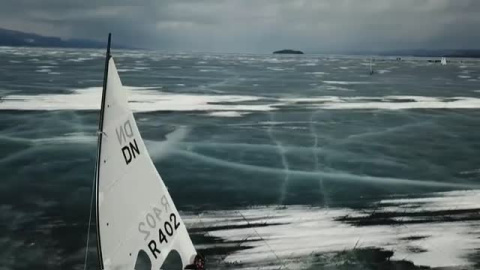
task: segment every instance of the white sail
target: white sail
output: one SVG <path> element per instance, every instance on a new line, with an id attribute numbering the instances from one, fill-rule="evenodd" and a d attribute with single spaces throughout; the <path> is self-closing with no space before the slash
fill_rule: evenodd
<path id="1" fill-rule="evenodd" d="M 441 62 L 442 65 L 447 65 L 447 59 L 444 57 L 442 57 Z"/>
<path id="2" fill-rule="evenodd" d="M 104 97 L 103 129 L 101 128 L 97 175 L 97 223 L 100 252 L 99 256 L 104 269 L 134 269 L 135 263 L 140 250 L 144 251 L 148 254 L 153 269 L 159 269 L 171 250 L 177 250 L 182 260 L 183 267 L 193 262 L 196 252 L 183 222 L 178 213 L 170 196 L 149 155 L 138 129 L 132 112 L 128 106 L 126 92 L 122 85 L 113 60 L 110 56 L 108 62 L 108 72 Z"/>

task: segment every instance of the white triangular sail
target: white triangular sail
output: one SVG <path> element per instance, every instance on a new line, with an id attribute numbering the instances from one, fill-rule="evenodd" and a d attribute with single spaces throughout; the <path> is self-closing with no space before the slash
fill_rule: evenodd
<path id="1" fill-rule="evenodd" d="M 185 226 L 170 196 L 149 155 L 138 129 L 132 112 L 128 106 L 126 92 L 122 85 L 116 68 L 113 59 L 108 57 L 108 71 L 104 96 L 103 124 L 101 128 L 97 174 L 97 225 L 99 241 L 101 263 L 105 269 L 134 269 L 137 256 L 140 250 L 146 251 L 152 264 L 152 269 L 159 269 L 171 250 L 176 250 L 180 255 L 184 267 L 192 262 L 197 254 L 192 243 Z"/>
<path id="2" fill-rule="evenodd" d="M 441 62 L 442 65 L 447 65 L 447 61 L 446 57 L 442 57 Z"/>

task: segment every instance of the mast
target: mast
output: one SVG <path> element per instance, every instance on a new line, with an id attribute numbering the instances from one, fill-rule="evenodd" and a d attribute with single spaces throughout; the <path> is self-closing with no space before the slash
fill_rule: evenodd
<path id="1" fill-rule="evenodd" d="M 96 212 L 97 248 L 97 252 L 99 263 L 100 269 L 104 269 L 102 253 L 100 236 L 99 207 L 99 185 L 100 167 L 101 163 L 100 161 L 102 144 L 103 130 L 103 126 L 105 103 L 106 91 L 107 87 L 108 73 L 109 61 L 111 57 L 110 51 L 111 43 L 111 33 L 109 33 L 107 47 L 105 64 L 102 94 L 101 107 L 99 117 L 98 138 L 97 147 L 98 147 L 97 151 L 96 174 L 95 180 L 96 192 Z"/>
<path id="2" fill-rule="evenodd" d="M 373 75 L 374 74 L 373 67 L 373 60 L 372 59 L 374 58 L 370 58 L 370 75 Z"/>

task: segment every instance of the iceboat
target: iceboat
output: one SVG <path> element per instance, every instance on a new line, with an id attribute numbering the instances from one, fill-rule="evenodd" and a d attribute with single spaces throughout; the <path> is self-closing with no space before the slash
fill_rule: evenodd
<path id="1" fill-rule="evenodd" d="M 165 185 L 149 155 L 136 123 L 134 116 L 128 104 L 127 91 L 122 85 L 120 78 L 110 51 L 111 35 L 109 34 L 107 48 L 98 132 L 97 158 L 95 178 L 95 197 L 97 240 L 97 247 L 100 269 L 135 269 L 140 254 L 147 254 L 152 269 L 162 269 L 166 258 L 173 252 L 177 252 L 181 260 L 181 269 L 193 269 L 200 270 L 205 269 L 205 259 L 197 253 L 186 228 Z"/>

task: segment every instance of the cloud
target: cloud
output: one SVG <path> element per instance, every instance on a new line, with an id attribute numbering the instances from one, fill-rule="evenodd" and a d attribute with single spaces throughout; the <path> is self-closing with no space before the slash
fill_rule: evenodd
<path id="1" fill-rule="evenodd" d="M 477 48 L 480 44 L 480 35 L 477 30 L 480 25 L 480 1 L 476 0 L 319 0 L 119 0 L 80 1 L 71 0 L 7 0 L 0 11 L 0 25 L 9 28 L 59 36 L 98 39 L 103 40 L 108 32 L 113 32 L 115 41 L 134 46 L 179 51 L 266 52 L 281 48 L 295 48 L 311 51 L 356 50 L 377 50 L 415 48 Z"/>

